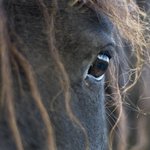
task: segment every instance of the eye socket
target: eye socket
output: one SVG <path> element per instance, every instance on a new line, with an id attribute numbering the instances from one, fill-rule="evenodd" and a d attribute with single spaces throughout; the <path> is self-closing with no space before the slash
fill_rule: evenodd
<path id="1" fill-rule="evenodd" d="M 109 57 L 105 55 L 99 54 L 92 64 L 90 68 L 89 69 L 88 74 L 93 76 L 93 78 L 94 76 L 96 80 L 100 80 L 104 77 L 104 73 L 105 73 L 108 67 L 109 63 Z"/>

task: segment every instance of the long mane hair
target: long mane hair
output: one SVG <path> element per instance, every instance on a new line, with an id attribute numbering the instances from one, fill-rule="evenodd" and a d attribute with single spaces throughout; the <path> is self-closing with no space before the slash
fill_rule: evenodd
<path id="1" fill-rule="evenodd" d="M 15 114 L 15 110 L 14 106 L 15 102 L 15 94 L 13 94 L 13 86 L 12 67 L 14 66 L 18 67 L 16 63 L 12 60 L 15 58 L 23 69 L 26 75 L 29 87 L 33 97 L 41 113 L 44 122 L 47 129 L 47 143 L 49 150 L 55 150 L 56 146 L 55 139 L 52 126 L 51 121 L 48 114 L 46 109 L 43 104 L 36 82 L 32 68 L 28 61 L 25 58 L 18 50 L 17 46 L 12 37 L 20 43 L 19 35 L 16 35 L 15 31 L 13 27 L 13 18 L 9 18 L 9 10 L 6 6 L 8 2 L 1 0 L 0 3 L 0 19 L 1 17 L 0 26 L 0 56 L 1 64 L 0 62 L 1 73 L 0 77 L 1 85 L 0 89 L 1 89 L 0 107 L 5 109 L 7 112 L 6 118 L 12 132 L 18 150 L 23 150 L 20 133 L 18 129 Z M 141 67 L 143 51 L 143 49 L 146 45 L 145 39 L 143 33 L 145 29 L 144 22 L 140 18 L 146 16 L 137 6 L 133 0 L 121 0 L 123 1 L 115 0 L 71 0 L 67 2 L 70 4 L 70 7 L 74 7 L 76 5 L 87 5 L 97 13 L 100 13 L 107 17 L 113 24 L 116 29 L 116 35 L 129 43 L 132 47 L 131 52 L 133 52 L 137 59 L 136 68 Z M 61 61 L 59 55 L 58 51 L 55 45 L 55 35 L 54 31 L 55 15 L 58 8 L 56 0 L 51 0 L 51 7 L 47 7 L 47 2 L 44 0 L 36 0 L 37 5 L 39 6 L 42 12 L 44 18 L 47 25 L 47 41 L 49 45 L 50 52 L 54 59 L 62 75 L 59 78 L 59 82 L 63 85 L 65 96 L 66 109 L 71 119 L 77 123 L 82 129 L 85 134 L 87 141 L 87 145 L 86 150 L 88 150 L 88 138 L 85 130 L 80 123 L 72 113 L 69 106 L 70 96 L 69 92 L 70 84 L 69 78 Z M 118 113 L 118 117 L 115 123 L 110 132 L 109 140 L 108 144 L 110 149 L 112 148 L 113 132 L 117 125 L 119 124 L 124 140 L 126 140 L 126 126 L 122 120 L 125 115 L 122 105 L 123 94 L 135 84 L 141 72 L 137 70 L 135 73 L 135 78 L 133 83 L 127 87 L 120 89 L 118 81 L 118 69 L 114 72 L 110 69 L 111 76 L 110 77 L 113 82 L 109 83 L 116 88 L 111 90 L 118 93 L 113 97 Z M 17 6 L 17 2 L 10 0 L 9 5 Z M 117 148 L 123 150 L 125 148 L 120 141 L 120 146 Z M 18 81 L 20 81 L 19 76 L 18 77 Z M 18 83 L 21 85 L 21 82 Z"/>

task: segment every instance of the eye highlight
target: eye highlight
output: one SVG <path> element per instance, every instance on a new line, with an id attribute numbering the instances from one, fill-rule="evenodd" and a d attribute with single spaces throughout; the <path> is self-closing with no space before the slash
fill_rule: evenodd
<path id="1" fill-rule="evenodd" d="M 90 68 L 89 69 L 88 74 L 93 76 L 95 79 L 99 81 L 102 80 L 103 76 L 104 78 L 104 73 L 105 73 L 108 67 L 109 63 L 109 57 L 105 55 L 101 54 L 99 54 L 92 64 Z"/>

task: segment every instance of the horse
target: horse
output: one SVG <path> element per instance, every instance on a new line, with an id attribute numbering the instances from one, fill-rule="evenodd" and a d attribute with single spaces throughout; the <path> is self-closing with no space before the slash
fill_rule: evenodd
<path id="1" fill-rule="evenodd" d="M 143 47 L 142 31 L 143 29 L 138 19 L 141 13 L 137 6 L 133 12 L 128 5 L 128 1 L 94 0 L 73 1 L 63 0 L 32 0 L 28 1 L 24 0 L 0 0 L 0 15 L 1 19 L 0 24 L 0 56 L 1 64 L 0 68 L 1 72 L 0 79 L 0 104 L 1 108 L 0 113 L 0 149 L 5 150 L 59 150 L 106 150 L 108 138 L 107 133 L 105 105 L 105 91 L 104 87 L 105 81 L 105 73 L 113 58 L 117 55 L 115 38 L 118 32 L 125 39 L 131 42 L 135 47 Z M 130 4 L 136 7 L 136 4 L 131 0 Z M 133 19 L 132 14 L 135 15 Z"/>

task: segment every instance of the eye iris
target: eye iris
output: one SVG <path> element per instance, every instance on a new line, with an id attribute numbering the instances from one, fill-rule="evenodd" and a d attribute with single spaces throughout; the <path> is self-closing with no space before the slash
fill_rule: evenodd
<path id="1" fill-rule="evenodd" d="M 105 55 L 98 55 L 96 59 L 93 63 L 88 72 L 88 74 L 90 74 L 95 77 L 97 78 L 103 75 L 107 69 L 108 67 L 109 62 L 109 58 Z"/>

